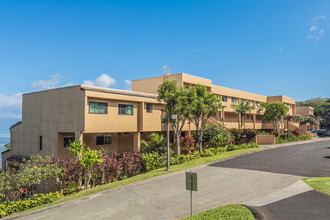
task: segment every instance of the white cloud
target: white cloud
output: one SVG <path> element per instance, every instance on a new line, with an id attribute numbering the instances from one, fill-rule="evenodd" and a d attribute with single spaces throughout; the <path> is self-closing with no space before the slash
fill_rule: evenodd
<path id="1" fill-rule="evenodd" d="M 0 92 L 0 118 L 20 118 L 21 116 L 22 94 L 21 93 L 13 94 L 1 94 Z"/>
<path id="2" fill-rule="evenodd" d="M 51 75 L 49 80 L 40 80 L 33 82 L 30 86 L 31 89 L 35 90 L 39 90 L 52 89 L 58 87 L 60 82 L 60 74 L 54 74 L 56 75 Z"/>
<path id="3" fill-rule="evenodd" d="M 322 15 L 319 15 L 313 18 L 313 23 L 311 27 L 309 28 L 309 32 L 307 37 L 305 38 L 307 39 L 320 40 L 323 36 L 325 31 L 326 21 L 326 16 Z"/>
<path id="4" fill-rule="evenodd" d="M 125 89 L 130 90 L 131 90 L 131 81 L 129 80 L 124 80 L 125 84 Z"/>
<path id="5" fill-rule="evenodd" d="M 89 80 L 84 80 L 83 83 L 85 85 L 93 86 L 108 87 L 112 86 L 116 84 L 116 80 L 106 74 L 103 74 L 101 75 L 93 81 Z"/>
<path id="6" fill-rule="evenodd" d="M 0 118 L 15 118 L 17 119 L 21 118 L 21 114 L 19 113 L 12 112 L 8 111 L 1 111 L 0 109 Z"/>
<path id="7" fill-rule="evenodd" d="M 12 94 L 7 95 L 5 94 L 1 94 L 0 92 L 0 109 L 3 108 L 21 108 L 22 100 L 22 93 Z"/>
<path id="8" fill-rule="evenodd" d="M 61 87 L 63 87 L 74 86 L 72 85 L 74 84 L 70 82 L 65 84 Z"/>

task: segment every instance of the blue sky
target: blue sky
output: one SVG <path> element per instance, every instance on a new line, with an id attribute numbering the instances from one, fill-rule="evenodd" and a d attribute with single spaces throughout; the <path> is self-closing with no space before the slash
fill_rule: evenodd
<path id="1" fill-rule="evenodd" d="M 6 129 L 12 124 L 20 120 L 21 93 L 49 88 L 60 87 L 67 85 L 84 83 L 121 89 L 129 89 L 129 80 L 162 75 L 162 65 L 170 65 L 172 73 L 183 72 L 211 79 L 214 84 L 264 95 L 285 95 L 297 100 L 301 100 L 313 97 L 330 97 L 330 66 L 329 57 L 330 45 L 330 1 L 324 1 L 160 1 L 68 1 L 27 1 L 1 0 L 0 5 L 0 72 L 1 76 L 0 97 L 0 129 Z"/>

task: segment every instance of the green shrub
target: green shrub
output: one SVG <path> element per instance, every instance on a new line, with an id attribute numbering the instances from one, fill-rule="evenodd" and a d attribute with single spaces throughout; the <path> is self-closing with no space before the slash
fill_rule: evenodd
<path id="1" fill-rule="evenodd" d="M 167 141 L 166 138 L 158 133 L 151 133 L 148 137 L 149 141 L 142 140 L 141 143 L 141 152 L 146 153 L 156 152 L 160 154 L 164 153 L 167 151 L 166 144 Z"/>
<path id="2" fill-rule="evenodd" d="M 239 129 L 232 129 L 228 130 L 230 131 L 234 138 L 234 144 L 239 144 L 243 133 L 243 131 Z"/>
<path id="3" fill-rule="evenodd" d="M 259 147 L 256 143 L 252 142 L 249 142 L 248 144 L 247 142 L 248 148 L 255 148 Z"/>
<path id="4" fill-rule="evenodd" d="M 0 218 L 2 218 L 11 214 L 23 211 L 27 209 L 35 207 L 44 204 L 50 203 L 64 196 L 58 192 L 54 192 L 56 193 L 42 194 L 36 194 L 32 197 L 27 199 L 22 199 L 18 201 L 5 201 L 2 203 L 0 203 Z"/>
<path id="5" fill-rule="evenodd" d="M 259 146 L 255 143 L 251 142 L 240 145 L 229 144 L 224 147 L 211 147 L 204 149 L 204 151 L 200 153 L 199 151 L 195 151 L 190 153 L 186 155 L 174 155 L 170 157 L 170 165 L 174 165 L 181 164 L 188 161 L 194 160 L 201 157 L 208 157 L 217 155 L 222 153 L 226 151 L 231 151 L 239 149 L 256 148 Z M 167 157 L 165 154 L 161 155 L 157 154 L 159 153 L 153 152 L 155 153 L 146 153 L 142 155 L 142 158 L 145 164 L 146 170 L 149 171 L 163 167 L 167 167 Z"/>
<path id="6" fill-rule="evenodd" d="M 206 126 L 203 131 L 203 142 L 206 143 L 210 143 L 212 139 L 218 135 L 221 135 L 227 138 L 227 141 L 230 142 L 234 141 L 234 137 L 233 136 L 229 130 L 225 129 L 219 125 L 213 124 L 212 125 Z"/>
<path id="7" fill-rule="evenodd" d="M 303 135 L 298 137 L 294 135 L 291 138 L 287 139 L 287 137 L 283 138 L 284 137 L 283 135 L 281 139 L 281 137 L 276 139 L 276 144 L 280 144 L 284 143 L 293 142 L 300 141 L 311 140 L 311 137 L 308 135 Z"/>
<path id="8" fill-rule="evenodd" d="M 260 131 L 256 134 L 259 135 L 270 135 L 270 133 L 265 131 Z"/>
<path id="9" fill-rule="evenodd" d="M 213 137 L 212 141 L 211 139 L 211 144 L 215 147 L 221 147 L 227 140 L 228 139 L 224 136 L 220 134 L 216 135 L 218 136 Z"/>
<path id="10" fill-rule="evenodd" d="M 243 133 L 246 137 L 247 138 L 247 142 L 250 142 L 252 138 L 254 138 L 257 134 L 257 130 L 249 129 L 247 129 L 243 131 Z"/>
<path id="11" fill-rule="evenodd" d="M 239 148 L 236 146 L 238 145 L 230 144 L 226 146 L 226 151 L 233 151 Z"/>

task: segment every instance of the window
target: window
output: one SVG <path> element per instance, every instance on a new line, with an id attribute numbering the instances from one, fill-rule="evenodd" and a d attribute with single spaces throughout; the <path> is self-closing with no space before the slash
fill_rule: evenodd
<path id="1" fill-rule="evenodd" d="M 231 98 L 232 102 L 233 103 L 237 103 L 238 101 L 238 99 L 233 97 Z"/>
<path id="2" fill-rule="evenodd" d="M 228 97 L 226 96 L 222 96 L 222 100 L 223 102 L 227 102 Z"/>
<path id="3" fill-rule="evenodd" d="M 112 144 L 112 136 L 110 135 L 105 135 L 101 136 L 97 136 L 96 139 L 96 145 L 108 145 Z"/>
<path id="4" fill-rule="evenodd" d="M 255 104 L 255 106 L 259 106 L 259 102 L 256 101 Z"/>
<path id="5" fill-rule="evenodd" d="M 69 147 L 71 143 L 75 141 L 75 140 L 74 136 L 65 136 L 64 139 L 64 146 L 65 148 Z"/>
<path id="6" fill-rule="evenodd" d="M 118 114 L 123 115 L 133 115 L 133 105 L 129 105 L 119 104 L 118 107 Z"/>
<path id="7" fill-rule="evenodd" d="M 146 104 L 146 112 L 151 113 L 152 113 L 153 107 L 153 105 L 151 104 Z"/>
<path id="8" fill-rule="evenodd" d="M 290 104 L 286 104 L 286 106 L 290 108 Z"/>
<path id="9" fill-rule="evenodd" d="M 89 113 L 92 114 L 107 114 L 108 112 L 108 103 L 94 102 L 89 102 Z"/>
<path id="10" fill-rule="evenodd" d="M 40 136 L 40 150 L 42 150 L 43 145 L 42 140 L 42 136 Z"/>

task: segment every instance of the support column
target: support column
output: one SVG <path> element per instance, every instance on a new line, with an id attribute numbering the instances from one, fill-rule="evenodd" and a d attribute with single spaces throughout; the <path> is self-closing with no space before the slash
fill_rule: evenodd
<path id="1" fill-rule="evenodd" d="M 135 134 L 134 132 L 133 139 L 133 143 L 134 141 L 133 146 L 133 152 L 140 152 L 140 146 L 141 134 L 140 132 L 136 132 Z"/>
<path id="2" fill-rule="evenodd" d="M 79 141 L 82 145 L 83 143 L 83 133 L 80 131 L 75 131 L 75 141 Z"/>
<path id="3" fill-rule="evenodd" d="M 238 117 L 238 129 L 243 129 L 242 120 L 241 119 L 241 115 L 239 112 Z"/>
<path id="4" fill-rule="evenodd" d="M 224 117 L 222 117 L 223 121 L 224 124 L 225 122 L 225 110 L 223 108 L 222 112 L 222 116 Z"/>
<path id="5" fill-rule="evenodd" d="M 254 114 L 253 117 L 254 129 L 256 129 L 256 114 Z"/>

